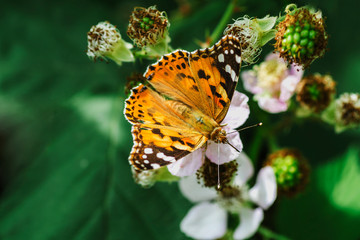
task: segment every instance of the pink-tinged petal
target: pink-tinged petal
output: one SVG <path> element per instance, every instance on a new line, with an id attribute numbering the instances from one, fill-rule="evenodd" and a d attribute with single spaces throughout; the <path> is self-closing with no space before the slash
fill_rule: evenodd
<path id="1" fill-rule="evenodd" d="M 262 96 L 258 97 L 258 104 L 260 108 L 270 113 L 277 113 L 286 111 L 288 108 L 288 104 L 285 102 L 281 101 L 278 99 L 266 96 L 267 97 L 260 97 Z"/>
<path id="2" fill-rule="evenodd" d="M 244 88 L 248 91 L 254 94 L 258 94 L 262 93 L 263 89 L 258 86 L 257 77 L 255 72 L 251 70 L 247 70 L 249 71 L 243 71 L 241 72 L 241 76 L 243 83 Z"/>
<path id="3" fill-rule="evenodd" d="M 203 162 L 204 155 L 203 150 L 203 148 L 200 148 L 191 153 L 186 156 L 167 166 L 170 173 L 173 175 L 181 177 L 185 176 L 189 176 L 195 173 L 201 166 Z"/>
<path id="4" fill-rule="evenodd" d="M 235 91 L 227 114 L 222 122 L 222 124 L 227 124 L 224 128 L 226 131 L 237 128 L 243 124 L 247 119 L 250 113 L 248 102 L 249 98 L 244 94 L 237 91 Z"/>
<path id="5" fill-rule="evenodd" d="M 209 159 L 212 162 L 216 164 L 220 164 L 220 165 L 231 161 L 236 159 L 239 155 L 239 152 L 232 147 L 228 144 L 218 144 L 214 142 L 208 142 L 207 150 L 206 151 L 206 155 Z M 227 137 L 228 141 L 236 148 L 240 151 L 242 151 L 243 146 L 238 132 L 234 132 L 227 135 Z"/>
<path id="6" fill-rule="evenodd" d="M 260 208 L 253 209 L 247 208 L 242 208 L 240 214 L 240 222 L 239 226 L 235 229 L 234 236 L 233 234 L 234 239 L 238 240 L 242 239 L 246 239 L 254 235 L 259 227 L 262 221 L 263 221 L 264 215 L 263 210 Z"/>
<path id="7" fill-rule="evenodd" d="M 270 53 L 265 57 L 264 61 L 269 61 L 275 59 L 280 63 L 284 63 L 285 65 L 285 61 L 281 58 L 280 58 L 278 53 Z"/>
<path id="8" fill-rule="evenodd" d="M 289 100 L 293 95 L 295 91 L 296 87 L 300 80 L 300 79 L 294 76 L 288 76 L 281 82 L 280 93 L 280 95 L 279 100 L 285 102 Z"/>
<path id="9" fill-rule="evenodd" d="M 267 209 L 273 204 L 277 196 L 277 189 L 276 178 L 273 170 L 272 167 L 268 166 L 263 168 L 259 171 L 257 178 L 256 183 L 249 191 L 249 196 L 252 201 L 261 207 L 266 210 Z"/>
<path id="10" fill-rule="evenodd" d="M 192 202 L 195 202 L 206 201 L 214 199 L 217 195 L 216 191 L 212 188 L 208 188 L 203 186 L 199 183 L 197 178 L 195 174 L 190 176 L 181 178 L 179 182 L 179 187 L 182 194 L 188 199 Z"/>
<path id="11" fill-rule="evenodd" d="M 248 156 L 243 152 L 241 152 L 239 156 L 236 160 L 238 164 L 238 167 L 235 178 L 234 179 L 234 185 L 240 186 L 240 187 L 245 185 L 248 180 L 253 176 L 254 172 L 254 168 L 252 163 Z"/>
<path id="12" fill-rule="evenodd" d="M 197 239 L 215 239 L 220 238 L 226 233 L 227 225 L 227 214 L 225 210 L 221 208 L 216 204 L 208 202 L 203 202 L 198 204 L 191 208 L 180 224 L 181 231 L 189 237 Z"/>
<path id="13" fill-rule="evenodd" d="M 292 64 L 290 68 L 289 74 L 295 77 L 300 81 L 303 76 L 304 71 L 301 67 L 294 64 Z"/>

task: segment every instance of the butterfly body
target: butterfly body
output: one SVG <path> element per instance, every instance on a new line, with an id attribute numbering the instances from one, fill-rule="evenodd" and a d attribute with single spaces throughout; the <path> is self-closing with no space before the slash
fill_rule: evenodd
<path id="1" fill-rule="evenodd" d="M 240 68 L 241 58 L 240 41 L 234 36 L 226 36 L 211 48 L 190 52 L 179 50 L 164 56 L 157 63 L 150 65 L 144 75 L 148 81 L 147 85 L 142 84 L 134 88 L 130 96 L 126 101 L 125 116 L 132 125 L 132 131 L 134 142 L 129 161 L 137 169 L 145 170 L 154 169 L 172 163 L 203 146 L 210 140 L 219 143 L 227 142 L 226 131 L 222 128 L 221 123 L 228 111 L 233 93 L 235 89 Z"/>

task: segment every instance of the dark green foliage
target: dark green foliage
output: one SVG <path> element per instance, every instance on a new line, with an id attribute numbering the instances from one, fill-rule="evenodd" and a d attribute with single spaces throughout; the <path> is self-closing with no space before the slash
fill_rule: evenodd
<path id="1" fill-rule="evenodd" d="M 195 39 L 204 40 L 205 33 L 214 29 L 226 7 L 226 1 L 196 1 L 194 11 L 182 19 L 176 18 L 177 2 L 161 1 L 66 1 L 59 2 L 39 1 L 4 2 L 0 10 L 0 192 L 0 240 L 111 239 L 156 239 L 173 240 L 186 238 L 179 230 L 179 224 L 191 205 L 180 193 L 176 184 L 157 183 L 152 189 L 144 189 L 134 183 L 127 158 L 132 145 L 130 126 L 123 117 L 124 88 L 126 77 L 135 71 L 142 73 L 146 68 L 147 62 L 133 64 L 125 63 L 121 69 L 113 63 L 92 63 L 86 56 L 86 34 L 90 27 L 100 21 L 107 20 L 118 26 L 125 40 L 130 41 L 125 35 L 128 17 L 134 6 L 148 6 L 156 4 L 159 10 L 167 12 L 171 23 L 170 34 L 174 46 L 192 50 L 196 49 Z M 325 163 L 330 154 L 339 154 L 345 152 L 350 142 L 359 144 L 357 132 L 344 133 L 339 147 L 330 149 L 329 143 L 337 142 L 335 133 L 331 141 L 322 135 L 322 130 L 317 128 L 310 133 L 315 136 L 322 136 L 321 141 L 315 141 L 312 151 L 306 135 L 286 135 L 284 142 L 288 144 L 303 143 L 305 154 L 315 168 L 312 185 L 302 196 L 294 200 L 280 200 L 277 205 L 265 218 L 275 219 L 274 223 L 267 224 L 276 232 L 298 239 L 354 239 L 359 236 L 359 203 L 353 199 L 359 199 L 353 181 L 359 182 L 359 177 L 354 174 L 350 177 L 343 173 L 349 165 L 359 167 L 359 158 L 350 161 L 349 156 L 359 152 L 355 150 L 335 160 L 337 164 Z M 331 39 L 329 43 L 330 52 L 313 66 L 311 71 L 330 72 L 339 83 L 339 91 L 360 91 L 358 45 L 344 43 L 349 33 L 353 42 L 359 42 L 360 34 L 352 29 L 357 29 L 355 13 L 356 8 L 336 1 L 328 1 L 318 6 L 324 10 Z M 268 14 L 277 15 L 287 1 L 250 1 L 234 18 L 245 15 L 262 17 Z M 346 193 L 347 188 L 353 195 L 343 200 L 334 197 Z M 251 137 L 251 131 L 241 135 L 247 151 L 246 140 Z M 331 184 L 338 186 L 335 193 Z M 308 128 L 298 125 L 294 128 Z M 325 236 L 320 234 L 329 231 Z"/>

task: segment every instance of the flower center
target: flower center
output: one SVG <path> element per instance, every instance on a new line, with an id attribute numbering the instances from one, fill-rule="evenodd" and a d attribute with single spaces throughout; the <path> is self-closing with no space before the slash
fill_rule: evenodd
<path id="1" fill-rule="evenodd" d="M 258 73 L 258 82 L 260 87 L 270 90 L 275 91 L 279 90 L 280 86 L 280 83 L 284 76 L 285 72 L 287 68 L 286 64 L 278 61 L 277 59 L 271 59 L 273 60 L 266 61 L 257 66 L 254 67 L 255 69 Z"/>
<path id="2" fill-rule="evenodd" d="M 247 189 L 240 188 L 235 186 L 226 186 L 218 192 L 219 194 L 218 198 L 216 199 L 219 205 L 220 205 L 225 209 L 230 212 L 231 212 L 235 213 L 240 211 L 243 206 L 246 205 L 247 198 L 246 195 L 244 195 Z"/>
<path id="3" fill-rule="evenodd" d="M 203 164 L 201 168 L 196 173 L 198 180 L 202 179 L 202 181 L 205 187 L 216 187 L 218 184 L 218 177 L 220 178 L 221 184 L 221 188 L 216 190 L 222 192 L 224 188 L 227 188 L 233 177 L 233 176 L 237 170 L 238 165 L 236 161 L 235 160 L 230 162 L 219 165 L 216 164 L 211 162 L 206 156 Z M 219 167 L 219 171 L 218 173 L 218 169 Z"/>

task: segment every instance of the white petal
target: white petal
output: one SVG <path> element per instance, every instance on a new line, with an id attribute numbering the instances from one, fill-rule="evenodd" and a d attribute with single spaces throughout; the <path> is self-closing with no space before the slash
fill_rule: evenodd
<path id="1" fill-rule="evenodd" d="M 179 182 L 179 186 L 180 190 L 184 196 L 193 202 L 197 202 L 210 200 L 215 198 L 217 195 L 216 191 L 212 188 L 203 187 L 198 181 L 195 174 L 190 176 L 182 178 Z"/>
<path id="2" fill-rule="evenodd" d="M 253 202 L 257 204 L 264 209 L 266 209 L 270 207 L 274 202 L 277 196 L 277 189 L 276 178 L 273 170 L 272 167 L 268 166 L 263 168 L 259 171 L 257 178 L 256 183 L 249 191 L 249 194 L 250 198 Z"/>
<path id="3" fill-rule="evenodd" d="M 232 147 L 228 144 L 218 144 L 213 142 L 209 142 L 207 147 L 206 154 L 206 155 L 209 159 L 211 161 L 216 164 L 222 164 L 234 160 L 239 156 L 239 152 Z M 238 132 L 233 132 L 227 136 L 228 141 L 236 148 L 240 151 L 242 151 L 243 146 Z"/>
<path id="4" fill-rule="evenodd" d="M 301 67 L 294 64 L 291 64 L 291 65 L 290 69 L 289 74 L 295 77 L 300 81 L 303 75 L 304 71 Z"/>
<path id="5" fill-rule="evenodd" d="M 286 111 L 288 108 L 288 104 L 285 102 L 278 100 L 280 99 L 270 97 L 268 96 L 258 96 L 257 98 L 259 107 L 264 110 L 270 113 L 277 113 Z"/>
<path id="6" fill-rule="evenodd" d="M 258 80 L 256 74 L 257 73 L 252 70 L 247 70 L 249 71 L 242 71 L 241 76 L 245 90 L 246 90 L 254 94 L 258 94 L 262 93 L 263 89 L 262 88 L 258 86 Z"/>
<path id="7" fill-rule="evenodd" d="M 279 99 L 284 102 L 290 99 L 293 95 L 295 91 L 297 85 L 300 80 L 301 79 L 294 77 L 296 76 L 287 76 L 281 83 L 280 91 L 280 95 Z"/>
<path id="8" fill-rule="evenodd" d="M 197 239 L 214 239 L 222 237 L 225 234 L 227 226 L 227 215 L 225 210 L 221 208 L 216 204 L 207 202 L 202 203 L 198 204 L 192 208 L 190 210 L 182 221 L 180 225 L 181 231 L 185 233 L 189 237 Z"/>
<path id="9" fill-rule="evenodd" d="M 241 239 L 245 239 L 250 237 L 255 234 L 260 225 L 263 220 L 264 216 L 263 212 L 261 208 L 258 208 L 254 210 L 249 208 L 243 208 L 240 213 L 240 224 L 235 230 L 234 235 L 234 239 L 238 240 Z"/>
<path id="10" fill-rule="evenodd" d="M 170 173 L 173 175 L 181 177 L 185 176 L 189 176 L 195 173 L 201 166 L 203 162 L 203 156 L 204 158 L 203 150 L 204 149 L 200 148 L 191 153 L 186 156 L 167 166 Z"/>
<path id="11" fill-rule="evenodd" d="M 233 96 L 231 102 L 228 112 L 222 123 L 227 125 L 225 130 L 228 130 L 237 128 L 243 124 L 247 119 L 250 113 L 248 102 L 249 98 L 244 94 L 241 93 L 237 91 L 235 91 Z"/>
<path id="12" fill-rule="evenodd" d="M 248 156 L 243 152 L 242 151 L 237 159 L 238 167 L 234 181 L 234 184 L 238 186 L 244 186 L 248 180 L 252 177 L 254 172 L 254 168 L 252 163 Z"/>

